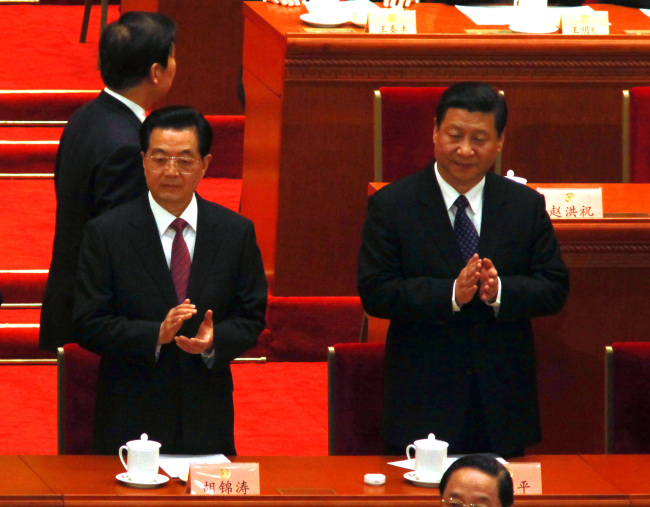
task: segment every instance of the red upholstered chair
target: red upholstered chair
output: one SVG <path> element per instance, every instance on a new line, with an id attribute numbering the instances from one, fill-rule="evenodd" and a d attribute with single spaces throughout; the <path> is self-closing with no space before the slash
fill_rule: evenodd
<path id="1" fill-rule="evenodd" d="M 650 342 L 620 342 L 606 348 L 606 452 L 621 454 L 650 453 Z"/>
<path id="2" fill-rule="evenodd" d="M 328 405 L 329 455 L 375 455 L 384 453 L 384 445 L 381 435 L 381 424 L 383 408 L 384 378 L 384 345 L 380 343 L 348 343 L 335 345 L 328 348 Z"/>
<path id="3" fill-rule="evenodd" d="M 423 169 L 434 157 L 434 148 L 432 139 L 435 111 L 440 96 L 447 87 L 383 87 L 375 91 L 374 122 L 375 170 L 375 181 L 391 182 Z"/>
<path id="4" fill-rule="evenodd" d="M 650 87 L 637 87 L 623 91 L 623 140 L 622 182 L 645 183 L 650 182 Z"/>
<path id="5" fill-rule="evenodd" d="M 58 404 L 58 454 L 93 454 L 94 424 L 94 416 L 97 380 L 100 360 L 99 356 L 82 348 L 75 344 L 68 344 L 63 347 L 58 348 L 57 358 L 58 370 L 57 378 Z M 255 363 L 262 364 L 266 362 L 266 357 L 252 357 L 250 358 L 236 358 L 232 363 Z"/>
<path id="6" fill-rule="evenodd" d="M 433 132 L 435 111 L 440 97 L 447 87 L 383 87 L 375 91 L 374 118 L 374 135 L 375 181 L 391 182 L 423 169 L 434 157 Z M 501 163 L 500 153 L 495 162 L 494 172 L 500 173 Z"/>
<path id="7" fill-rule="evenodd" d="M 211 149 L 212 160 L 206 173 L 206 177 L 242 179 L 243 155 L 243 145 L 245 117 L 241 115 L 209 115 L 205 117 L 212 129 L 213 133 L 213 141 Z"/>
<path id="8" fill-rule="evenodd" d="M 58 361 L 58 454 L 93 454 L 94 417 L 95 397 L 99 363 L 100 359 L 98 355 L 88 351 L 75 344 L 69 344 L 58 349 L 57 357 Z"/>
<path id="9" fill-rule="evenodd" d="M 364 312 L 362 320 L 361 332 L 359 341 L 362 343 L 385 343 L 390 320 L 371 316 Z"/>

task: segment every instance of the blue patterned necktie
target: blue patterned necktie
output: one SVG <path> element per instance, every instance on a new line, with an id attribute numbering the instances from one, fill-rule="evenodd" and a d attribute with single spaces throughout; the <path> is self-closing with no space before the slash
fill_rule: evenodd
<path id="1" fill-rule="evenodd" d="M 469 205 L 467 198 L 463 195 L 459 195 L 454 204 L 457 208 L 454 224 L 454 231 L 457 243 L 463 257 L 465 264 L 478 250 L 479 237 L 475 228 L 471 220 L 466 213 L 466 209 Z"/>

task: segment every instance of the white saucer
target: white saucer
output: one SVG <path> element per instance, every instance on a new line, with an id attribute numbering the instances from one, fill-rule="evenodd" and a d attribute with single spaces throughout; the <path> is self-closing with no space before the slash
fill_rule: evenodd
<path id="1" fill-rule="evenodd" d="M 166 475 L 158 474 L 154 480 L 150 482 L 135 482 L 128 477 L 128 473 L 124 472 L 117 475 L 116 479 L 125 484 L 132 487 L 145 489 L 148 488 L 154 488 L 166 483 L 170 480 Z"/>
<path id="2" fill-rule="evenodd" d="M 313 13 L 306 13 L 301 15 L 300 14 L 300 19 L 310 25 L 317 27 L 323 27 L 323 28 L 340 26 L 348 22 L 349 20 L 347 16 L 343 16 L 338 13 L 334 13 L 326 15 L 321 15 L 323 14 L 316 15 Z"/>
<path id="3" fill-rule="evenodd" d="M 556 25 L 544 23 L 526 23 L 517 22 L 508 26 L 511 31 L 522 33 L 543 34 L 554 33 L 558 31 L 558 27 Z"/>
<path id="4" fill-rule="evenodd" d="M 413 472 L 408 472 L 404 474 L 404 478 L 412 483 L 417 486 L 434 488 L 439 486 L 440 480 L 442 476 L 437 477 L 433 482 L 420 480 L 417 476 L 415 471 L 411 471 Z"/>

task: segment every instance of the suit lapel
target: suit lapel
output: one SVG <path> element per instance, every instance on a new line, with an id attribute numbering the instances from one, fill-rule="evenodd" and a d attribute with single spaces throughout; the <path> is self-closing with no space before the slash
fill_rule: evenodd
<path id="1" fill-rule="evenodd" d="M 457 275 L 464 266 L 461 254 L 457 245 L 455 236 L 440 188 L 435 176 L 432 163 L 424 172 L 423 181 L 418 193 L 417 210 L 419 218 L 426 231 L 441 253 L 450 273 Z"/>
<path id="2" fill-rule="evenodd" d="M 127 231 L 134 252 L 139 256 L 145 271 L 148 275 L 169 308 L 176 306 L 176 296 L 170 272 L 164 254 L 156 223 L 148 201 L 148 197 L 146 194 L 136 201 L 139 209 L 130 220 Z"/>
<path id="3" fill-rule="evenodd" d="M 494 260 L 495 255 L 498 251 L 498 247 L 503 230 L 504 222 L 507 218 L 503 210 L 507 201 L 507 197 L 500 185 L 497 176 L 489 172 L 486 176 L 484 191 L 482 214 L 481 231 L 479 242 L 479 253 L 482 258 L 488 258 Z"/>
<path id="4" fill-rule="evenodd" d="M 192 301 L 197 301 L 201 300 L 201 294 L 210 273 L 214 269 L 212 260 L 220 249 L 223 239 L 221 235 L 214 233 L 218 226 L 216 222 L 210 218 L 209 207 L 206 202 L 196 194 L 198 210 L 196 240 L 188 288 L 188 298 Z"/>

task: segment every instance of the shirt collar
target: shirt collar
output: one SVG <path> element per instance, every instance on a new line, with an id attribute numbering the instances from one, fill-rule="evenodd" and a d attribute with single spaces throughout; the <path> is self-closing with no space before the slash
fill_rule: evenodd
<path id="1" fill-rule="evenodd" d="M 173 221 L 177 218 L 166 210 L 156 202 L 149 191 L 148 196 L 150 205 L 160 236 L 162 236 L 167 230 Z M 195 194 L 190 202 L 179 218 L 183 218 L 196 233 L 197 227 L 198 208 Z"/>
<path id="2" fill-rule="evenodd" d="M 140 106 L 134 102 L 123 96 L 111 90 L 106 86 L 103 91 L 124 104 L 136 115 L 141 122 L 144 122 L 146 115 L 146 111 Z"/>
<path id="3" fill-rule="evenodd" d="M 440 187 L 447 210 L 450 210 L 454 204 L 460 193 L 444 180 L 438 171 L 437 162 L 435 162 L 434 167 L 435 176 Z M 483 196 L 483 191 L 485 184 L 485 175 L 476 185 L 464 194 L 468 200 L 470 207 L 475 214 L 480 210 Z"/>

